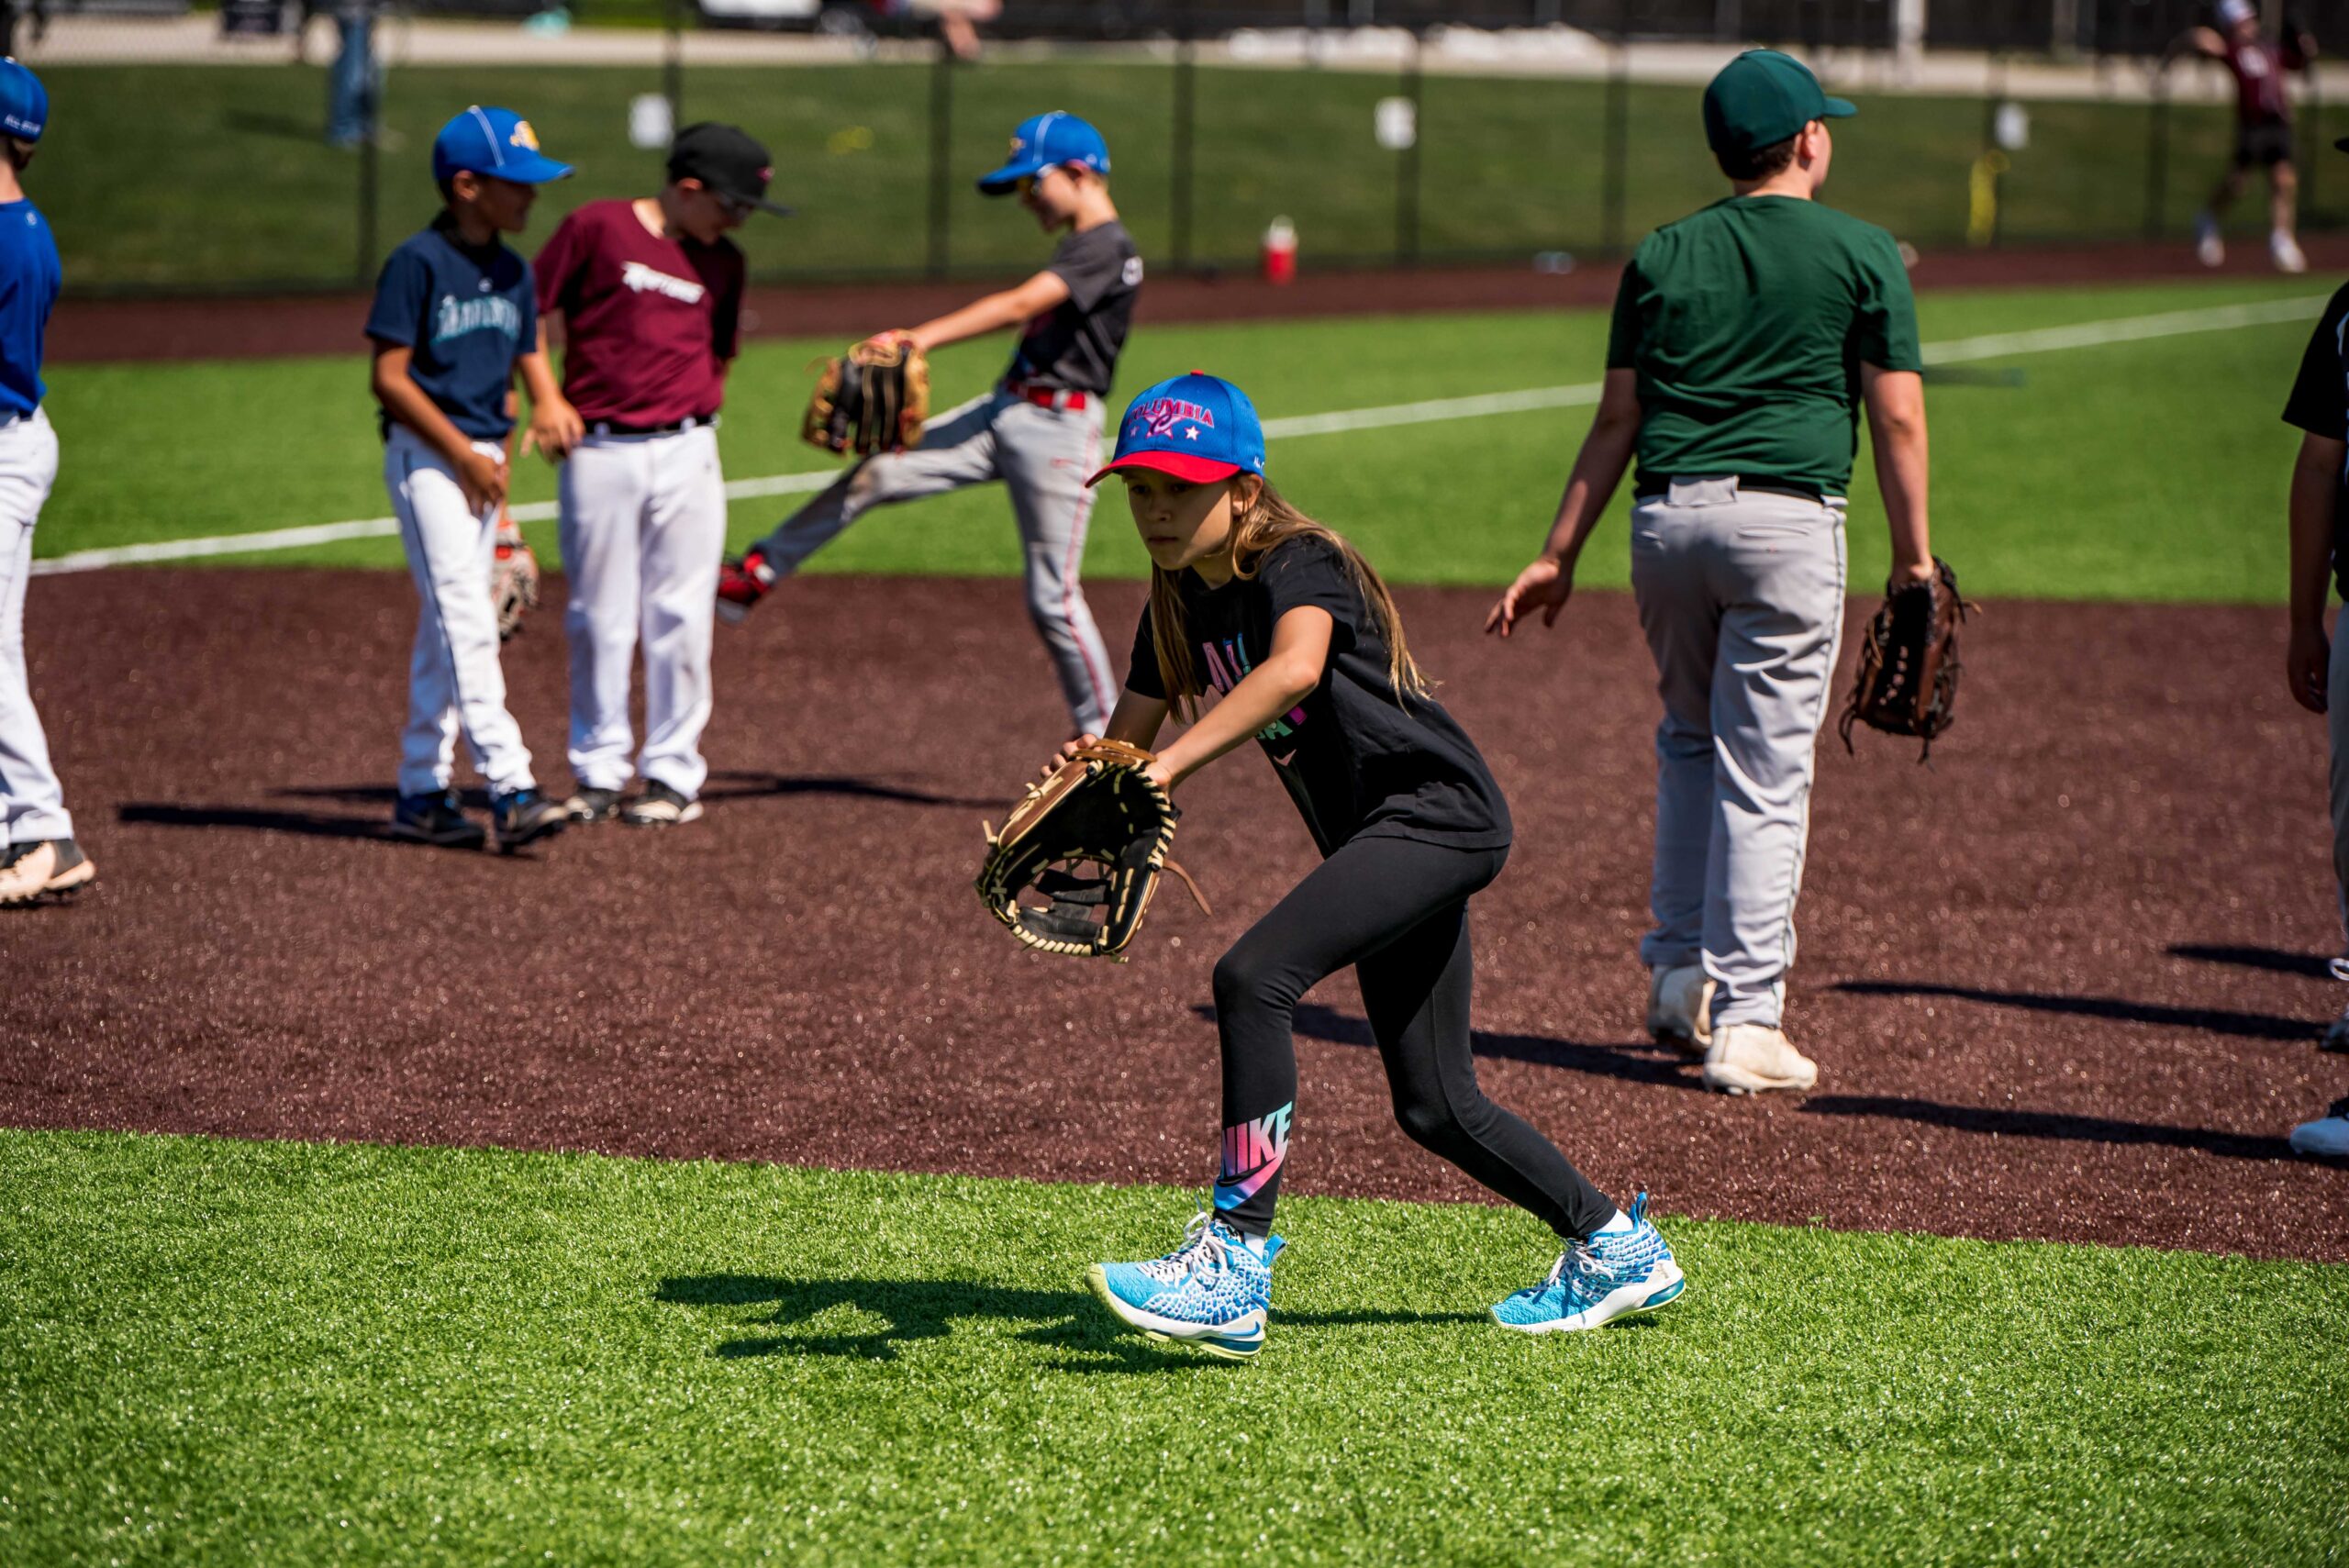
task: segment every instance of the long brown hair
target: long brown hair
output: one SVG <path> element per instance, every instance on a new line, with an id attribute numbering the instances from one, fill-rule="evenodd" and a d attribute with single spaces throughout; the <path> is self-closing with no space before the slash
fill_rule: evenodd
<path id="1" fill-rule="evenodd" d="M 1273 548 L 1300 536 L 1320 539 L 1334 549 L 1367 606 L 1374 627 L 1388 651 L 1388 677 L 1400 703 L 1410 697 L 1426 698 L 1431 688 L 1409 651 L 1399 613 L 1383 579 L 1347 539 L 1292 506 L 1268 480 L 1260 480 L 1255 498 L 1242 508 L 1237 503 L 1230 552 L 1236 579 L 1252 580 Z M 1152 636 L 1163 686 L 1174 715 L 1186 723 L 1195 720 L 1207 688 L 1188 631 L 1176 574 L 1153 565 L 1149 591 Z"/>

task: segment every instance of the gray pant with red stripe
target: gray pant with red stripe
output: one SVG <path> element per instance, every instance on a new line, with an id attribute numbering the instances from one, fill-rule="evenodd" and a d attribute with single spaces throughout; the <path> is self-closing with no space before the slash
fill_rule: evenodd
<path id="1" fill-rule="evenodd" d="M 1094 494 L 1084 483 L 1101 462 L 1103 402 L 1089 397 L 1084 409 L 1057 409 L 1030 403 L 998 389 L 930 419 L 918 448 L 867 459 L 794 514 L 753 547 L 778 575 L 787 575 L 871 507 L 930 496 L 998 479 L 1006 483 L 1023 548 L 1028 608 L 1052 660 L 1064 699 L 1080 731 L 1103 731 L 1121 680 L 1113 671 L 1079 581 Z"/>

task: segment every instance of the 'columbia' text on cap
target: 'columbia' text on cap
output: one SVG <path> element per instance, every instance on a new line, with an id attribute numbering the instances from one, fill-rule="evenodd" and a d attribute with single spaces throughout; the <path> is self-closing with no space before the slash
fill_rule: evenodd
<path id="1" fill-rule="evenodd" d="M 543 155 L 530 124 L 511 109 L 474 106 L 459 114 L 441 128 L 434 141 L 432 156 L 435 181 L 445 182 L 459 172 L 470 172 L 521 183 L 540 183 L 569 177 L 573 168 Z"/>
<path id="2" fill-rule="evenodd" d="M 1051 168 L 1074 164 L 1106 176 L 1111 168 L 1107 145 L 1099 131 L 1088 123 L 1064 112 L 1053 111 L 1027 119 L 1014 130 L 1006 164 L 977 180 L 977 187 L 984 195 L 997 195 L 1008 193 L 1021 181 Z"/>
<path id="3" fill-rule="evenodd" d="M 1233 383 L 1197 371 L 1153 384 L 1135 397 L 1121 420 L 1114 460 L 1085 481 L 1090 486 L 1115 471 L 1136 468 L 1151 468 L 1189 483 L 1213 483 L 1243 472 L 1262 475 L 1265 467 L 1264 439 L 1260 420 L 1248 396 Z"/>
<path id="4" fill-rule="evenodd" d="M 1741 54 L 1715 75 L 1703 98 L 1703 115 L 1708 142 L 1717 154 L 1743 154 L 1774 145 L 1794 136 L 1810 120 L 1854 116 L 1856 107 L 1848 101 L 1826 95 L 1811 70 L 1789 55 L 1772 50 L 1751 50 Z"/>

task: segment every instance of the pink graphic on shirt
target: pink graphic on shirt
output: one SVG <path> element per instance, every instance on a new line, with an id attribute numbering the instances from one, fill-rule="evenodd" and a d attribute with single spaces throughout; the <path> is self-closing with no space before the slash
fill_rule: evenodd
<path id="1" fill-rule="evenodd" d="M 1210 684 L 1220 695 L 1227 695 L 1252 670 L 1241 638 L 1227 639 L 1220 644 L 1203 641 L 1200 646 L 1204 655 Z M 1285 739 L 1304 724 L 1308 716 L 1301 706 L 1291 709 L 1286 722 L 1275 720 L 1258 732 L 1258 739 L 1266 740 Z"/>

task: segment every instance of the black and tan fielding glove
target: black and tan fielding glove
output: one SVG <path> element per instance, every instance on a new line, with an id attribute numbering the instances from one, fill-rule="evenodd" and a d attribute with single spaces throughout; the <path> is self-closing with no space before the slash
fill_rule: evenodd
<path id="1" fill-rule="evenodd" d="M 988 830 L 988 852 L 975 884 L 988 909 L 1023 942 L 1041 951 L 1071 955 L 1117 957 L 1136 937 L 1162 872 L 1172 871 L 1189 886 L 1189 879 L 1167 858 L 1179 814 L 1165 791 L 1142 771 L 1155 759 L 1145 750 L 1116 741 L 1097 740 L 1083 748 L 1025 794 L 1000 832 Z"/>
<path id="2" fill-rule="evenodd" d="M 888 332 L 853 346 L 844 356 L 824 361 L 804 420 L 803 438 L 811 444 L 829 452 L 864 456 L 917 446 L 928 416 L 930 397 L 929 371 L 922 352 L 901 334 Z"/>
<path id="3" fill-rule="evenodd" d="M 540 596 L 540 569 L 531 550 L 511 517 L 501 509 L 495 539 L 492 584 L 492 596 L 501 642 L 509 639 L 521 630 L 525 614 L 538 606 Z"/>

